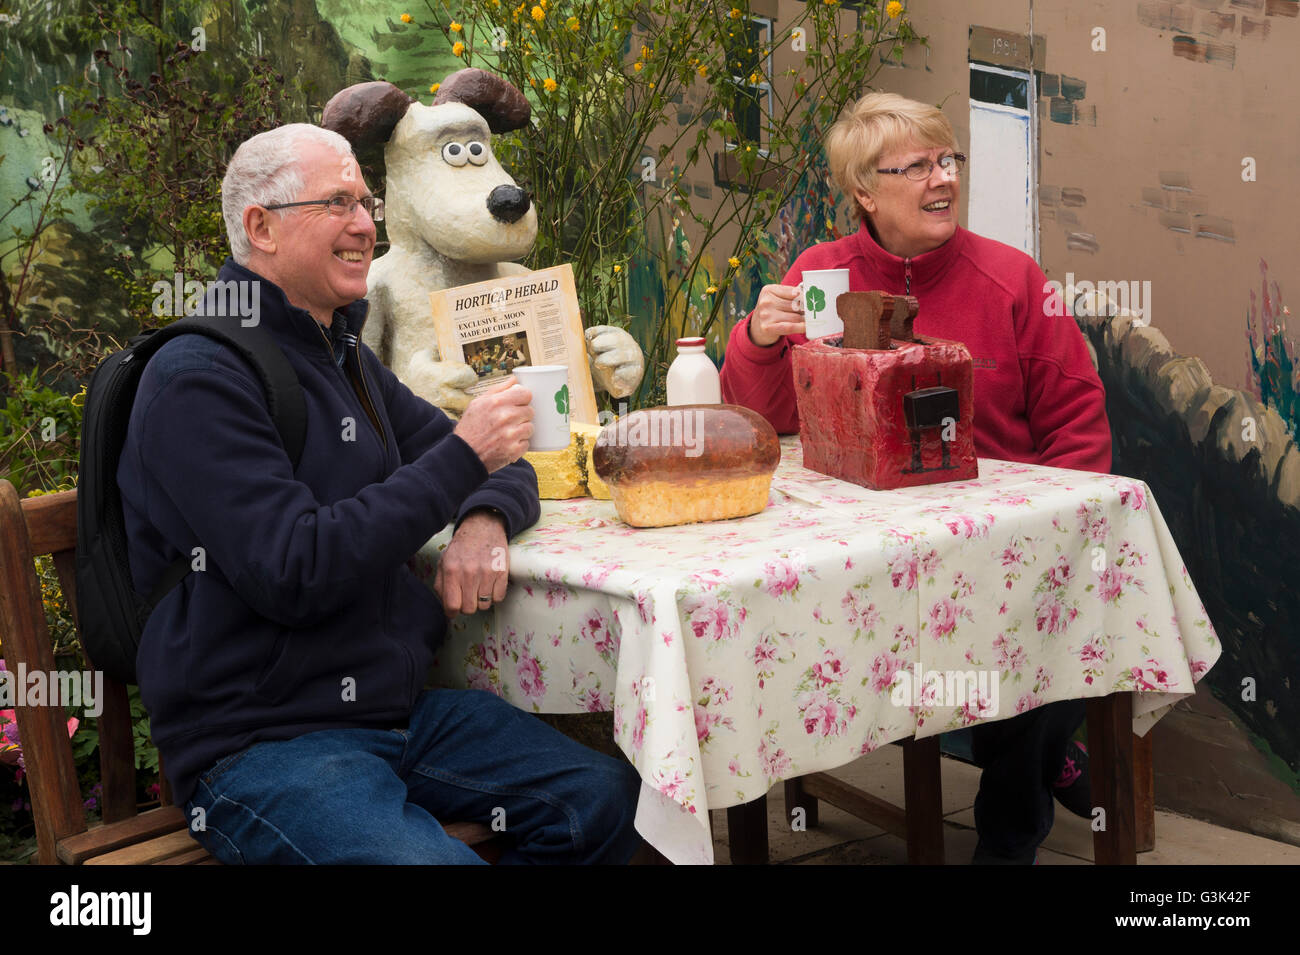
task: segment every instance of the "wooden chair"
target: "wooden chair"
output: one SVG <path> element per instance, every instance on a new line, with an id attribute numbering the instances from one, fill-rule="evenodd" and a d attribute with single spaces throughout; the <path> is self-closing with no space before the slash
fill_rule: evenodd
<path id="1" fill-rule="evenodd" d="M 99 730 L 103 824 L 88 828 L 62 706 L 15 706 L 37 834 L 37 860 L 42 864 L 218 864 L 192 836 L 181 808 L 170 804 L 170 792 L 162 776 L 162 807 L 140 813 L 135 802 L 134 750 L 127 687 L 105 676 Z M 0 480 L 0 637 L 7 669 L 15 671 L 24 664 L 27 672 L 53 672 L 55 666 L 35 564 L 36 556 L 51 554 L 67 603 L 76 616 L 75 552 L 77 515 L 75 490 L 20 501 L 8 480 Z M 450 823 L 445 831 L 467 843 L 488 861 L 495 861 L 501 850 L 488 827 L 475 823 Z"/>
<path id="2" fill-rule="evenodd" d="M 1094 806 L 1106 807 L 1106 829 L 1094 832 L 1094 856 L 1097 864 L 1136 864 L 1136 853 L 1154 849 L 1153 770 L 1150 733 L 1144 739 L 1131 734 L 1131 694 L 1121 693 L 1088 701 L 1089 766 Z M 820 771 L 784 781 L 786 813 L 802 807 L 806 826 L 813 829 L 817 824 L 819 799 L 906 840 L 909 864 L 944 865 L 941 759 L 938 736 L 900 741 L 904 751 L 904 806 L 895 805 Z M 766 797 L 727 809 L 730 856 L 736 864 L 765 864 L 768 860 Z"/>

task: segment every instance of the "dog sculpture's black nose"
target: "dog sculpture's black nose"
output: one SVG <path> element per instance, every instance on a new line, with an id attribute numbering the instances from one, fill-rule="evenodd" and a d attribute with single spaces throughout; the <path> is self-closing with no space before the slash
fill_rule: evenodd
<path id="1" fill-rule="evenodd" d="M 526 214 L 530 206 L 529 195 L 516 185 L 499 185 L 492 190 L 487 199 L 487 207 L 492 216 L 500 221 L 511 224 L 517 221 Z"/>

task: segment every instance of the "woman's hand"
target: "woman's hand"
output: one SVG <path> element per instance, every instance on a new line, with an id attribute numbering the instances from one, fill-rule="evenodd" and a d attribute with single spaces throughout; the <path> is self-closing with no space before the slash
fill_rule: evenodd
<path id="1" fill-rule="evenodd" d="M 766 347 L 774 344 L 783 336 L 792 333 L 805 333 L 805 328 L 800 290 L 797 286 L 766 285 L 761 290 L 757 303 L 749 321 L 749 335 L 754 344 Z"/>

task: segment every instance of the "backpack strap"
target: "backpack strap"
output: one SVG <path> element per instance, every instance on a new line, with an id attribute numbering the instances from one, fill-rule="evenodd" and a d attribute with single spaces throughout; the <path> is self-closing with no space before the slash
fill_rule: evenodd
<path id="1" fill-rule="evenodd" d="M 306 403 L 299 380 L 281 349 L 267 333 L 257 326 L 236 325 L 229 316 L 189 316 L 134 340 L 139 342 L 132 356 L 134 360 L 146 361 L 168 341 L 182 334 L 200 334 L 225 344 L 241 355 L 257 374 L 266 396 L 271 417 L 295 471 L 300 462 L 305 443 L 306 421 Z M 167 567 L 157 584 L 146 598 L 146 612 L 150 611 L 191 572 L 191 559 L 183 554 Z"/>
<path id="2" fill-rule="evenodd" d="M 281 349 L 269 335 L 258 326 L 243 326 L 235 318 L 216 316 L 191 316 L 179 320 L 161 329 L 147 333 L 147 339 L 132 339 L 140 342 L 133 355 L 134 360 L 146 361 L 166 342 L 181 334 L 200 334 L 225 344 L 238 352 L 257 374 L 262 384 L 272 419 L 295 471 L 300 463 L 306 436 L 306 401 L 296 374 Z"/>

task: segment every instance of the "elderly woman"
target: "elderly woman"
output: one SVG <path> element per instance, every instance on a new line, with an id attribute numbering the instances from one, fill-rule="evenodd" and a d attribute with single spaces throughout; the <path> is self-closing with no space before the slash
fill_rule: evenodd
<path id="1" fill-rule="evenodd" d="M 764 286 L 752 313 L 732 330 L 721 377 L 724 400 L 758 410 L 781 434 L 799 431 L 789 350 L 806 339 L 797 286 L 805 270 L 848 268 L 850 289 L 915 295 L 921 307 L 914 326 L 918 334 L 965 342 L 974 360 L 974 440 L 978 456 L 1100 472 L 1110 469 L 1111 442 L 1103 389 L 1076 324 L 1048 299 L 1052 291 L 1038 265 L 1024 253 L 961 228 L 956 221 L 963 162 L 952 126 L 939 109 L 892 94 L 869 94 L 845 111 L 828 136 L 826 147 L 832 172 L 843 193 L 851 198 L 862 225 L 855 234 L 804 250 L 779 285 Z M 1075 767 L 1085 756 L 1069 739 L 1083 719 L 1083 703 L 1072 700 L 973 728 L 972 746 L 976 763 L 984 768 L 975 811 L 979 842 L 975 862 L 1029 864 L 1052 826 L 1054 792 L 1072 811 L 1088 816 L 1086 784 Z"/>

